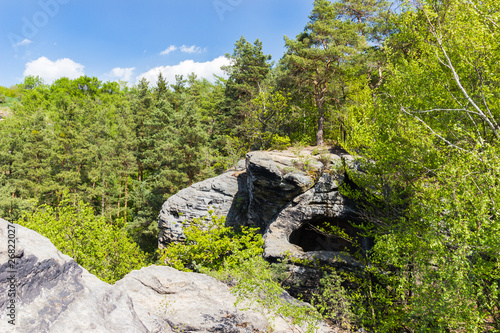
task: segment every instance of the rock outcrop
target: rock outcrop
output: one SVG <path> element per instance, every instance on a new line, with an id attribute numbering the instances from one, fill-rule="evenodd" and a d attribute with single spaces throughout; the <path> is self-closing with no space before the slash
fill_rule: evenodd
<path id="1" fill-rule="evenodd" d="M 112 287 L 89 273 L 68 256 L 61 253 L 53 246 L 49 240 L 33 231 L 0 219 L 0 331 L 5 332 L 15 331 L 22 332 L 51 332 L 126 331 L 147 332 L 146 327 L 136 315 L 131 298 L 121 290 Z M 12 259 L 7 255 L 14 250 L 15 245 L 15 255 Z M 15 304 L 14 310 L 7 309 L 9 304 Z M 7 322 L 15 318 L 15 326 Z M 6 290 L 11 290 L 10 295 Z"/>
<path id="2" fill-rule="evenodd" d="M 252 311 L 240 311 L 234 306 L 235 299 L 227 286 L 210 277 L 202 274 L 181 272 L 169 267 L 161 266 L 152 266 L 130 273 L 114 285 L 110 285 L 100 280 L 78 265 L 74 260 L 58 251 L 49 240 L 33 231 L 0 219 L 0 332 L 178 332 L 267 332 L 270 322 L 260 313 Z M 291 328 L 283 321 L 275 321 L 276 332 L 290 332 Z M 10 324 L 11 319 L 15 325 Z"/>
<path id="3" fill-rule="evenodd" d="M 159 247 L 161 248 L 165 245 L 175 241 L 179 241 L 184 239 L 183 228 L 187 222 L 195 218 L 203 218 L 209 215 L 209 211 L 213 211 L 213 214 L 226 216 L 226 221 L 232 225 L 245 224 L 248 202 L 247 181 L 244 162 L 242 160 L 236 167 L 217 177 L 202 181 L 180 191 L 165 202 L 159 216 Z"/>
<path id="4" fill-rule="evenodd" d="M 344 181 L 343 166 L 354 167 L 352 159 L 349 155 L 331 151 L 313 155 L 313 148 L 300 151 L 258 151 L 247 154 L 246 159 L 240 162 L 236 168 L 214 178 L 203 181 L 181 191 L 167 200 L 163 205 L 159 218 L 159 248 L 164 247 L 170 242 L 183 240 L 182 227 L 188 223 L 191 218 L 207 216 L 209 210 L 213 209 L 215 214 L 226 215 L 228 225 L 245 224 L 259 227 L 263 233 L 265 242 L 264 255 L 269 258 L 280 258 L 287 252 L 296 257 L 305 258 L 315 257 L 324 261 L 350 261 L 349 257 L 339 253 L 350 246 L 341 238 L 333 238 L 320 231 L 321 227 L 329 224 L 341 229 L 350 236 L 356 237 L 356 230 L 347 222 L 354 218 L 354 205 L 341 195 L 338 188 Z"/>

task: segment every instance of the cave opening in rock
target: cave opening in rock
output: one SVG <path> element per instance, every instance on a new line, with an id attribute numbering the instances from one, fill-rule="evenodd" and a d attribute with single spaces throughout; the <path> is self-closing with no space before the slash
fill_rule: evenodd
<path id="1" fill-rule="evenodd" d="M 292 233 L 289 238 L 290 243 L 300 246 L 305 252 L 314 251 L 345 251 L 350 252 L 354 250 L 354 246 L 353 242 L 359 242 L 358 230 L 350 224 L 348 218 L 319 218 L 321 219 L 310 220 L 303 224 L 303 226 Z M 325 230 L 332 230 L 328 226 L 332 226 L 336 232 L 333 233 L 325 232 Z"/>

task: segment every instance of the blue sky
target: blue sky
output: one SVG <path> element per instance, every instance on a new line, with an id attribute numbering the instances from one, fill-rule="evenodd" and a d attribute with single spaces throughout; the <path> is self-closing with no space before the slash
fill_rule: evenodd
<path id="1" fill-rule="evenodd" d="M 9 86 L 22 82 L 24 75 L 40 75 L 48 84 L 60 76 L 74 78 L 82 75 L 95 76 L 104 81 L 121 79 L 133 84 L 142 76 L 153 82 L 160 70 L 172 84 L 176 74 L 186 74 L 193 71 L 200 77 L 213 78 L 212 73 L 221 74 L 219 67 L 228 61 L 222 56 L 233 51 L 234 43 L 242 36 L 252 43 L 257 38 L 262 41 L 264 53 L 272 55 L 274 61 L 278 61 L 284 51 L 283 35 L 294 37 L 303 30 L 312 7 L 312 0 L 146 0 L 140 1 L 88 0 L 0 0 L 0 85 Z"/>

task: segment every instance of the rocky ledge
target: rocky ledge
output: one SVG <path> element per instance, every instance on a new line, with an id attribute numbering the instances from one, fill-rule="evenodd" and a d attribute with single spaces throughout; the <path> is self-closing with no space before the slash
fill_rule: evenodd
<path id="1" fill-rule="evenodd" d="M 344 167 L 354 168 L 355 164 L 351 156 L 331 149 L 319 152 L 312 148 L 307 148 L 300 151 L 258 151 L 249 153 L 236 167 L 217 177 L 200 182 L 180 191 L 165 202 L 159 216 L 159 247 L 163 248 L 171 242 L 184 240 L 183 227 L 193 218 L 205 218 L 211 210 L 218 215 L 226 215 L 227 225 L 249 225 L 259 227 L 265 237 L 264 254 L 267 258 L 282 258 L 286 252 L 298 258 L 316 258 L 330 263 L 342 261 L 352 265 L 352 260 L 343 253 L 350 245 L 343 240 L 322 233 L 320 229 L 327 224 L 334 225 L 353 237 L 357 237 L 356 231 L 349 222 L 355 218 L 355 206 L 339 192 L 339 187 L 345 180 Z"/>
<path id="2" fill-rule="evenodd" d="M 80 266 L 70 257 L 59 252 L 48 239 L 33 231 L 0 219 L 0 332 L 206 332 L 269 332 L 270 323 L 265 316 L 253 311 L 241 311 L 234 305 L 235 299 L 225 284 L 203 274 L 181 272 L 167 266 L 152 266 L 130 273 L 113 286 L 103 282 Z M 275 332 L 291 332 L 297 329 L 278 319 L 274 323 Z"/>

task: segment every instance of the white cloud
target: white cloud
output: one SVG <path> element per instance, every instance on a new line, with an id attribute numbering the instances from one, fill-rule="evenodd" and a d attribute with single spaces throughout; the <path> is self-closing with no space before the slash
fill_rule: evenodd
<path id="1" fill-rule="evenodd" d="M 170 45 L 169 47 L 160 53 L 160 55 L 167 55 L 171 53 L 180 49 L 180 52 L 193 54 L 194 53 L 201 53 L 206 51 L 206 47 L 205 50 L 198 46 L 194 45 L 190 46 L 184 45 L 178 47 L 174 45 Z"/>
<path id="2" fill-rule="evenodd" d="M 41 57 L 36 60 L 27 63 L 25 66 L 24 76 L 39 76 L 47 83 L 51 83 L 56 80 L 62 77 L 67 77 L 70 79 L 75 79 L 79 77 L 84 75 L 84 66 L 68 58 L 59 59 L 55 61 L 52 61 L 45 57 Z"/>
<path id="3" fill-rule="evenodd" d="M 116 67 L 117 68 L 113 68 L 110 72 L 105 74 L 104 77 L 107 79 L 114 81 L 119 80 L 129 82 L 131 81 L 133 72 L 135 69 L 135 67 L 128 68 L 124 68 Z"/>
<path id="4" fill-rule="evenodd" d="M 32 43 L 32 41 L 28 39 L 25 39 L 21 41 L 14 45 L 16 47 L 20 46 L 24 46 L 28 45 Z"/>
<path id="5" fill-rule="evenodd" d="M 198 78 L 204 78 L 210 81 L 214 82 L 214 75 L 220 76 L 224 76 L 224 71 L 219 67 L 231 64 L 229 60 L 223 56 L 221 56 L 211 61 L 203 62 L 195 62 L 192 60 L 186 60 L 176 65 L 170 66 L 164 66 L 156 67 L 146 72 L 139 75 L 136 79 L 138 81 L 143 78 L 149 81 L 151 85 L 156 85 L 158 74 L 161 72 L 166 81 L 167 81 L 171 84 L 175 83 L 175 75 L 183 75 L 186 79 L 190 73 L 195 73 Z"/>
<path id="6" fill-rule="evenodd" d="M 167 55 L 172 52 L 177 50 L 178 48 L 174 45 L 170 45 L 169 47 L 160 53 L 160 55 Z"/>
<path id="7" fill-rule="evenodd" d="M 200 47 L 194 45 L 190 46 L 182 45 L 180 48 L 181 52 L 188 53 L 200 53 L 205 51 L 205 50 L 200 48 Z"/>

